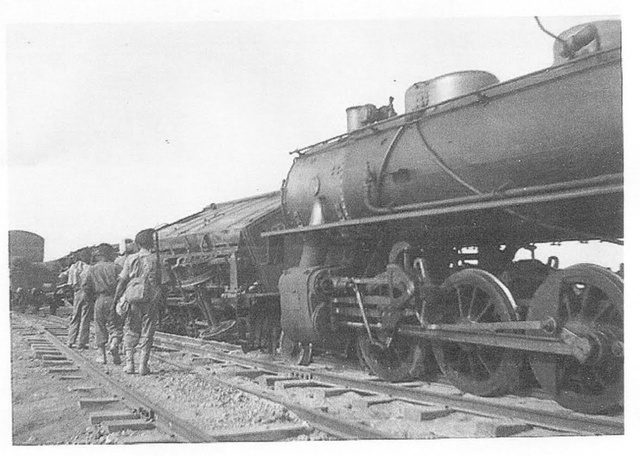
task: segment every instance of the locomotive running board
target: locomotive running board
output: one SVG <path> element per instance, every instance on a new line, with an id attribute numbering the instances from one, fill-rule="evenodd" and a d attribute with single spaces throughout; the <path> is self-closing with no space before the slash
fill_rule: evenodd
<path id="1" fill-rule="evenodd" d="M 445 206 L 388 214 L 337 222 L 332 222 L 319 225 L 307 226 L 261 233 L 261 237 L 269 237 L 314 232 L 402 220 L 457 213 L 543 203 L 620 193 L 624 192 L 623 177 L 622 173 L 594 178 L 536 187 L 523 188 L 496 193 L 465 197 L 448 200 Z M 549 192 L 549 189 L 561 188 L 556 191 Z"/>

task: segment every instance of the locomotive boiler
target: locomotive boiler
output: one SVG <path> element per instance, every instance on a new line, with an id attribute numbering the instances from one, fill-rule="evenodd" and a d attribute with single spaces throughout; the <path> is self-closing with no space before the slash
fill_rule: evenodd
<path id="1" fill-rule="evenodd" d="M 303 245 L 296 265 L 285 270 L 279 280 L 281 324 L 288 354 L 300 363 L 309 363 L 314 346 L 339 348 L 356 341 L 360 354 L 371 371 L 384 380 L 400 381 L 423 375 L 429 353 L 450 382 L 463 391 L 488 397 L 509 392 L 517 384 L 524 363 L 530 367 L 540 385 L 564 407 L 587 413 L 604 413 L 621 406 L 623 386 L 623 280 L 599 265 L 583 264 L 561 269 L 555 257 L 545 263 L 534 259 L 514 261 L 516 252 L 539 243 L 578 240 L 598 240 L 623 244 L 623 156 L 620 25 L 618 21 L 602 21 L 575 27 L 555 37 L 553 66 L 504 82 L 484 71 L 463 71 L 416 83 L 406 91 L 405 113 L 397 116 L 392 104 L 379 108 L 368 104 L 347 109 L 349 132 L 298 151 L 282 189 L 282 209 L 287 229 L 265 233 L 273 250 L 298 243 Z"/>

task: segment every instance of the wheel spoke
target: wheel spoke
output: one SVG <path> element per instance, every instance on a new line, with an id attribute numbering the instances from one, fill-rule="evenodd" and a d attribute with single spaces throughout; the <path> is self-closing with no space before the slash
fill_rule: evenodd
<path id="1" fill-rule="evenodd" d="M 486 312 L 492 307 L 492 303 L 491 302 L 487 302 L 484 307 L 483 309 L 478 316 L 473 318 L 473 321 L 479 322 Z"/>
<path id="2" fill-rule="evenodd" d="M 465 353 L 465 357 L 466 357 L 469 368 L 472 378 L 477 379 L 478 379 L 478 371 L 475 361 L 474 363 L 475 357 L 470 354 L 472 353 L 466 352 Z"/>
<path id="3" fill-rule="evenodd" d="M 479 288 L 474 286 L 470 302 L 469 303 L 469 307 L 467 315 L 468 318 L 471 318 L 471 314 L 473 309 L 473 306 L 475 302 L 478 292 Z"/>
<path id="4" fill-rule="evenodd" d="M 594 300 L 595 294 L 594 290 L 597 289 L 593 286 L 585 283 L 585 287 L 582 292 L 580 306 L 580 317 L 587 318 L 589 302 Z"/>
<path id="5" fill-rule="evenodd" d="M 479 349 L 476 353 L 478 359 L 487 372 L 487 373 L 491 374 L 493 370 L 490 366 L 488 361 L 484 358 L 482 353 Z"/>
<path id="6" fill-rule="evenodd" d="M 593 317 L 591 321 L 596 322 L 601 318 L 608 313 L 608 312 L 613 306 L 613 305 L 610 301 L 606 300 L 600 303 L 600 307 L 595 315 Z"/>
<path id="7" fill-rule="evenodd" d="M 463 305 L 462 293 L 460 287 L 456 287 L 457 298 L 458 302 L 458 306 L 460 317 L 462 317 L 464 316 Z"/>
<path id="8" fill-rule="evenodd" d="M 564 293 L 561 298 L 562 305 L 563 305 L 566 310 L 566 319 L 569 320 L 572 318 L 571 305 L 570 299 L 568 294 Z"/>

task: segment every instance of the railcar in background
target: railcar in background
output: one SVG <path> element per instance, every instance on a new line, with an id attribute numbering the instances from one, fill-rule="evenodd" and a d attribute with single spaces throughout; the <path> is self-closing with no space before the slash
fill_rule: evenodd
<path id="1" fill-rule="evenodd" d="M 54 296 L 62 266 L 59 260 L 44 262 L 44 238 L 35 233 L 19 230 L 10 230 L 8 237 L 9 268 L 10 284 L 10 308 L 22 311 L 36 311 L 42 307 L 47 306 L 51 309 L 55 309 L 57 300 Z"/>

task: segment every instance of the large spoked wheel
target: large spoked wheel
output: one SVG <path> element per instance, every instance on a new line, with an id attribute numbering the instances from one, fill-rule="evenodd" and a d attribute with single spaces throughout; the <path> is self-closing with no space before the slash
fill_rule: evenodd
<path id="1" fill-rule="evenodd" d="M 591 414 L 606 413 L 621 407 L 623 400 L 623 281 L 619 276 L 600 266 L 588 264 L 579 264 L 560 271 L 549 278 L 536 293 L 530 308 L 528 320 L 543 320 L 551 316 L 562 327 L 581 337 L 587 338 L 596 349 L 584 363 L 580 363 L 576 358 L 539 353 L 531 354 L 529 360 L 536 378 L 544 390 L 554 397 L 560 405 L 579 412 Z M 530 331 L 531 335 L 538 335 L 538 331 Z"/>
<path id="2" fill-rule="evenodd" d="M 310 364 L 312 360 L 312 345 L 309 343 L 304 343 L 293 340 L 282 331 L 280 339 L 280 355 L 287 361 L 295 365 L 299 365 L 306 366 Z"/>
<path id="3" fill-rule="evenodd" d="M 393 382 L 405 381 L 417 378 L 424 372 L 425 362 L 425 353 L 424 344 L 419 340 L 399 336 L 395 336 L 388 347 L 383 347 L 370 341 L 367 334 L 361 334 L 358 338 L 358 346 L 360 354 L 364 362 L 371 371 L 382 380 Z"/>
<path id="4" fill-rule="evenodd" d="M 522 360 L 521 354 L 513 350 L 501 348 L 454 342 L 438 341 L 434 343 L 434 353 L 440 368 L 449 381 L 460 390 L 481 396 L 497 396 L 505 393 L 517 386 Z M 507 322 L 516 320 L 515 303 L 508 289 L 492 274 L 480 269 L 466 269 L 450 275 L 442 285 L 450 296 L 450 306 L 452 306 L 449 322 L 472 325 L 476 322 Z"/>

